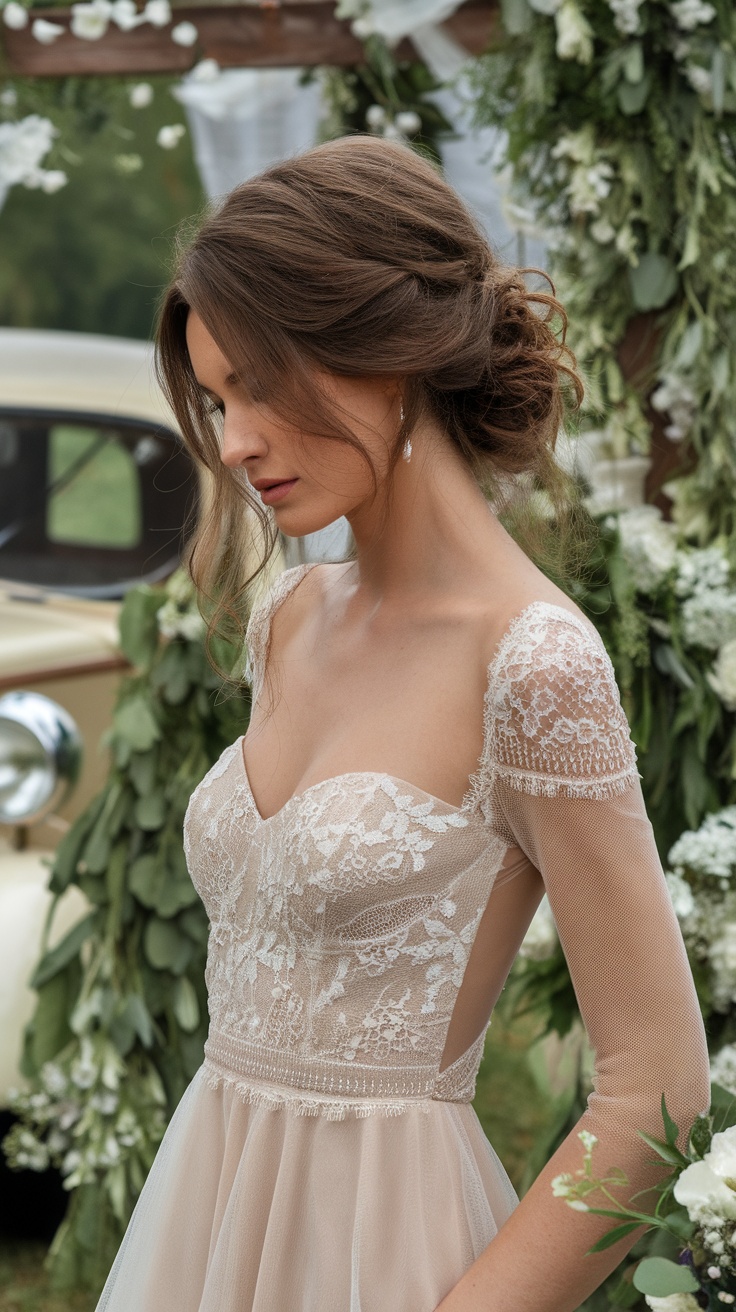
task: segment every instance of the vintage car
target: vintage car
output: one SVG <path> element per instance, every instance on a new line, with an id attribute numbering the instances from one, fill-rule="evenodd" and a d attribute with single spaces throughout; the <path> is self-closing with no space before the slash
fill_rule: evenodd
<path id="1" fill-rule="evenodd" d="M 37 960 L 51 898 L 48 890 L 49 862 L 60 835 L 104 782 L 108 762 L 100 740 L 110 723 L 117 685 L 127 665 L 118 647 L 117 615 L 121 598 L 132 583 L 165 579 L 179 564 L 185 523 L 197 510 L 198 482 L 153 376 L 150 345 L 142 342 L 75 333 L 0 329 L 0 1108 L 6 1105 L 8 1087 L 23 1085 L 18 1069 L 22 1030 L 34 1007 L 34 996 L 27 983 Z M 52 946 L 86 910 L 83 894 L 72 886 L 56 908 L 48 942 Z"/>

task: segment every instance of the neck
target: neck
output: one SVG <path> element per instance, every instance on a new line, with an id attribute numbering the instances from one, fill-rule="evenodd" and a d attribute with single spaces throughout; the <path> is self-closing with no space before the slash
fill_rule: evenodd
<path id="1" fill-rule="evenodd" d="M 363 592 L 378 599 L 399 598 L 453 586 L 457 583 L 458 570 L 471 569 L 480 556 L 488 564 L 489 550 L 495 554 L 508 538 L 492 511 L 460 451 L 444 432 L 428 427 L 419 427 L 413 432 L 411 461 L 399 460 L 388 489 L 382 488 L 371 504 L 360 507 L 348 516 L 357 547 L 357 580 Z"/>

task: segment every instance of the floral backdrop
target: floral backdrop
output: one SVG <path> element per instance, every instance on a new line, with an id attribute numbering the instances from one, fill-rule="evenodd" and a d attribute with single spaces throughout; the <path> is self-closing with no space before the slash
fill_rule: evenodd
<path id="1" fill-rule="evenodd" d="M 728 1136 L 736 1082 L 736 371 L 736 12 L 730 0 L 505 0 L 489 51 L 467 64 L 476 121 L 501 130 L 508 212 L 519 230 L 542 238 L 587 383 L 583 424 L 596 458 L 579 472 L 599 527 L 593 560 L 571 592 L 597 625 L 613 660 L 638 752 L 647 805 L 695 978 L 711 1047 L 715 1119 L 694 1134 L 697 1161 L 676 1160 L 668 1121 L 659 1151 L 685 1182 L 668 1184 L 669 1256 L 687 1239 L 690 1265 L 680 1286 L 629 1279 L 619 1270 L 586 1305 L 588 1312 L 624 1305 L 682 1312 L 734 1302 L 726 1274 L 736 1270 L 736 1231 L 724 1229 L 715 1191 L 707 1208 L 685 1171 L 697 1165 L 736 1179 L 736 1144 Z M 74 879 L 90 896 L 91 915 L 37 967 L 38 1007 L 27 1033 L 23 1064 L 31 1089 L 17 1096 L 18 1121 L 4 1147 L 18 1167 L 60 1166 L 72 1203 L 50 1254 L 59 1284 L 99 1284 L 173 1108 L 200 1058 L 205 1011 L 201 980 L 206 926 L 181 864 L 179 830 L 186 798 L 211 761 L 247 720 L 247 703 L 219 701 L 203 652 L 195 600 L 177 578 L 167 589 L 131 592 L 123 614 L 123 643 L 137 669 L 122 694 L 113 729 L 114 769 L 106 788 L 61 846 L 52 878 L 55 892 Z M 305 79 L 320 78 L 326 102 L 322 136 L 366 130 L 405 140 L 438 160 L 451 126 L 430 100 L 439 79 L 421 60 L 397 61 L 381 25 L 388 7 L 378 0 L 341 0 L 337 8 L 363 42 L 364 61 L 352 68 L 305 70 Z M 0 186 L 62 191 L 73 163 L 64 156 L 65 94 L 99 131 L 114 131 L 116 102 L 144 112 L 155 95 L 150 82 L 115 79 L 104 92 L 7 78 L 0 89 Z M 510 1017 L 532 1009 L 540 1019 L 540 1035 L 574 1036 L 580 1017 L 547 898 L 539 906 L 499 1005 Z M 72 7 L 76 38 L 103 42 L 110 26 L 152 24 L 181 45 L 197 46 L 197 27 L 170 11 L 167 0 L 88 0 Z M 648 459 L 657 426 L 676 456 L 660 507 L 599 495 L 600 460 Z M 538 1170 L 577 1121 L 590 1088 L 591 1062 L 582 1060 L 556 1123 L 530 1154 L 530 1171 Z M 56 26 L 16 0 L 6 0 L 1 17 L 9 29 L 27 26 L 41 43 L 57 40 Z M 156 130 L 159 149 L 175 153 L 187 130 L 173 115 Z M 140 167 L 134 140 L 112 154 L 114 169 L 134 176 Z M 655 1225 L 623 1264 L 659 1260 Z M 167 793 L 166 752 L 172 734 L 184 763 Z M 199 60 L 194 75 L 204 81 L 220 76 L 213 60 Z M 631 366 L 632 324 L 646 345 Z M 591 1143 L 585 1143 L 585 1189 L 592 1189 Z M 586 1195 L 562 1181 L 560 1195 L 580 1204 Z M 454 8 L 426 2 L 429 17 Z M 126 952 L 134 928 L 138 949 Z"/>

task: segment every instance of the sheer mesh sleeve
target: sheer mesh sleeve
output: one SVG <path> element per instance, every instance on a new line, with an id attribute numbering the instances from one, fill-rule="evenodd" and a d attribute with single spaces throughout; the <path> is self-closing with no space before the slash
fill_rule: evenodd
<path id="1" fill-rule="evenodd" d="M 273 614 L 306 574 L 318 562 L 308 562 L 282 571 L 253 607 L 251 611 L 245 635 L 246 657 L 243 677 L 245 682 L 251 686 L 253 701 L 257 698 L 262 685 L 267 661 L 271 622 Z"/>
<path id="2" fill-rule="evenodd" d="M 624 1168 L 630 1183 L 611 1190 L 621 1204 L 658 1181 L 668 1169 L 636 1133 L 640 1128 L 662 1138 L 661 1096 L 681 1129 L 680 1148 L 695 1116 L 708 1110 L 710 1093 L 706 1035 L 690 967 L 643 801 L 633 746 L 608 655 L 593 627 L 562 608 L 538 603 L 513 624 L 497 657 L 487 700 L 487 751 L 482 802 L 487 818 L 523 850 L 542 876 L 595 1060 L 594 1087 L 582 1116 L 465 1280 L 487 1312 L 572 1312 L 595 1290 L 644 1232 L 641 1227 L 603 1253 L 586 1256 L 586 1251 L 615 1221 L 573 1211 L 550 1190 L 555 1175 L 580 1169 L 584 1150 L 578 1132 L 585 1128 L 597 1136 L 591 1165 L 599 1177 L 613 1164 Z M 656 1197 L 648 1192 L 632 1204 L 646 1208 Z M 598 1195 L 592 1205 L 607 1205 Z"/>

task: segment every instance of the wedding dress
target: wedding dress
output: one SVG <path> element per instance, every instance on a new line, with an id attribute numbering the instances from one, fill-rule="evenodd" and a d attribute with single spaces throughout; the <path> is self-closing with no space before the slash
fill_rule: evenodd
<path id="1" fill-rule="evenodd" d="M 439 1069 L 451 1019 L 474 1002 L 462 984 L 474 945 L 473 979 L 483 978 L 485 1016 L 492 1010 L 541 895 L 541 871 L 590 1040 L 597 1053 L 595 1083 L 583 1120 L 637 1184 L 652 1157 L 635 1130 L 661 1134 L 660 1101 L 664 1090 L 671 1114 L 684 1120 L 707 1108 L 707 1048 L 693 980 L 642 800 L 635 754 L 608 656 L 591 624 L 563 607 L 538 600 L 512 617 L 488 670 L 483 751 L 461 807 L 449 804 L 405 780 L 375 771 L 346 773 L 312 784 L 267 818 L 258 813 L 245 768 L 241 739 L 229 746 L 192 795 L 184 826 L 189 870 L 211 921 L 206 974 L 211 1022 L 203 1060 L 170 1121 L 97 1307 L 104 1312 L 432 1312 L 503 1225 L 520 1201 L 471 1104 L 488 1021 L 462 1056 Z M 272 614 L 311 567 L 308 563 L 283 572 L 251 616 L 247 638 L 254 699 L 264 678 Z"/>

